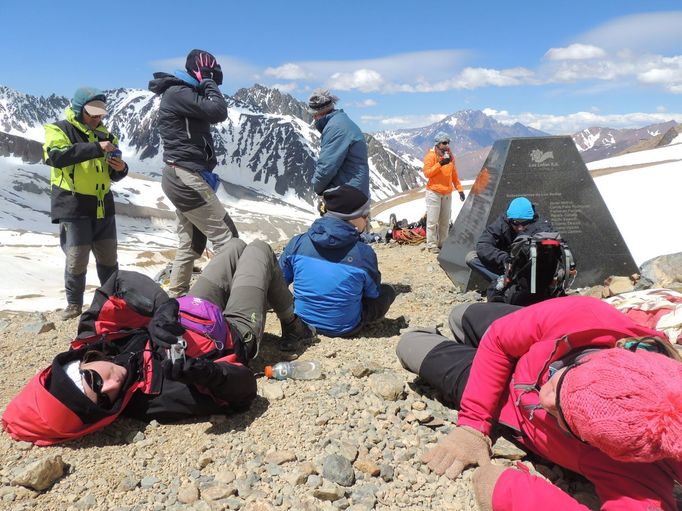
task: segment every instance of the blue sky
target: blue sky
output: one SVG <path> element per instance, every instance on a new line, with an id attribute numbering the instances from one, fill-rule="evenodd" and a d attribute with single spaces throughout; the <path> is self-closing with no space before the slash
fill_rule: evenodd
<path id="1" fill-rule="evenodd" d="M 193 48 L 207 49 L 217 56 L 226 76 L 222 91 L 230 95 L 237 89 L 258 83 L 279 88 L 305 100 L 314 87 L 329 86 L 341 99 L 340 105 L 367 131 L 424 126 L 462 109 L 480 109 L 504 122 L 516 121 L 553 133 L 570 133 L 589 126 L 634 127 L 671 119 L 682 121 L 682 2 L 669 0 L 519 1 L 456 2 L 347 0 L 343 2 L 303 1 L 217 2 L 185 2 L 146 0 L 122 0 L 102 5 L 78 1 L 5 1 L 0 4 L 2 36 L 0 84 L 28 94 L 70 96 L 75 88 L 86 83 L 105 89 L 121 87 L 145 88 L 154 71 L 170 71 L 183 66 L 186 53 Z"/>

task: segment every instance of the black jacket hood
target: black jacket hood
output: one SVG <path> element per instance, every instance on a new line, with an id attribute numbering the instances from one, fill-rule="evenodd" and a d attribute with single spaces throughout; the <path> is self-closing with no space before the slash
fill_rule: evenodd
<path id="1" fill-rule="evenodd" d="M 169 87 L 179 85 L 191 86 L 184 81 L 171 74 L 163 72 L 157 72 L 153 74 L 153 79 L 149 81 L 148 89 L 155 94 L 163 94 Z"/>

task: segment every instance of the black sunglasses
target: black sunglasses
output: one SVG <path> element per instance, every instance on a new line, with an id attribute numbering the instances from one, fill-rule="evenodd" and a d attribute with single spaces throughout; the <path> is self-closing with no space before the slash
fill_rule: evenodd
<path id="1" fill-rule="evenodd" d="M 444 141 L 446 142 L 440 142 L 441 145 L 449 145 L 449 141 Z"/>
<path id="2" fill-rule="evenodd" d="M 98 406 L 105 408 L 111 407 L 111 401 L 108 395 L 102 392 L 103 380 L 101 376 L 97 371 L 90 369 L 81 369 L 80 372 L 88 386 L 92 389 L 96 396 Z"/>
<path id="3" fill-rule="evenodd" d="M 526 226 L 533 222 L 531 221 L 533 220 L 510 220 L 510 223 L 514 226 Z"/>

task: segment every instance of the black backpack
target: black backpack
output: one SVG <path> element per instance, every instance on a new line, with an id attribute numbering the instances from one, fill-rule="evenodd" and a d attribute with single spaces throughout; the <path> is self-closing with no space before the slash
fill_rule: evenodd
<path id="1" fill-rule="evenodd" d="M 576 275 L 576 262 L 566 243 L 557 232 L 541 232 L 533 235 L 519 235 L 513 242 L 510 250 L 511 260 L 503 280 L 501 289 L 493 282 L 489 291 L 489 301 L 502 301 L 516 305 L 528 305 L 548 299 L 565 295 Z"/>

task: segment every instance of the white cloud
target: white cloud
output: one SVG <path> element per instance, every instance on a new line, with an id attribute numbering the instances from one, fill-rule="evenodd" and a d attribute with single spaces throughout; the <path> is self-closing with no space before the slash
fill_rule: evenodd
<path id="1" fill-rule="evenodd" d="M 606 56 L 606 51 L 596 46 L 576 43 L 564 48 L 551 48 L 545 53 L 545 57 L 549 60 L 579 60 L 599 58 Z"/>
<path id="2" fill-rule="evenodd" d="M 682 87 L 682 56 L 670 58 L 663 58 L 652 64 L 651 68 L 638 74 L 637 77 L 643 84 L 660 85 L 674 93 L 678 93 Z"/>
<path id="3" fill-rule="evenodd" d="M 267 67 L 264 72 L 265 75 L 274 77 L 278 79 L 295 80 L 300 80 L 309 78 L 309 74 L 299 65 L 292 63 L 288 63 L 277 67 Z"/>
<path id="4" fill-rule="evenodd" d="M 632 52 L 626 52 L 607 60 L 594 59 L 587 61 L 559 61 L 551 62 L 538 69 L 537 76 L 541 83 L 549 84 L 554 83 L 587 83 L 593 80 L 610 83 L 609 87 L 614 89 L 619 87 L 632 86 L 637 79 L 641 84 L 658 86 L 672 93 L 676 87 L 682 86 L 682 56 L 666 57 L 660 55 L 646 54 L 636 54 Z M 604 88 L 592 87 L 582 90 L 592 93 L 603 92 Z M 627 84 L 628 78 L 633 83 Z"/>
<path id="5" fill-rule="evenodd" d="M 682 44 L 682 10 L 675 11 L 644 13 L 620 17 L 599 26 L 594 29 L 575 38 L 576 42 L 594 45 L 602 48 L 616 50 L 629 49 L 641 52 L 664 52 L 671 51 L 678 52 Z"/>
<path id="6" fill-rule="evenodd" d="M 384 80 L 379 72 L 369 69 L 360 69 L 350 73 L 335 73 L 330 76 L 326 85 L 330 88 L 340 90 L 348 90 L 357 89 L 363 92 L 375 92 L 380 90 L 384 84 Z"/>
<path id="7" fill-rule="evenodd" d="M 508 69 L 465 68 L 455 80 L 456 88 L 472 89 L 487 86 L 497 86 L 502 87 L 519 85 L 531 82 L 533 78 L 533 72 L 527 69 L 520 67 Z"/>
<path id="8" fill-rule="evenodd" d="M 369 98 L 371 99 L 365 99 L 365 100 L 348 103 L 348 106 L 351 106 L 359 108 L 368 108 L 372 107 L 377 106 L 378 102 L 373 99 Z"/>
<path id="9" fill-rule="evenodd" d="M 682 113 L 659 112 L 655 113 L 646 113 L 638 112 L 622 114 L 600 114 L 593 112 L 577 112 L 566 115 L 559 115 L 528 113 L 512 114 L 504 110 L 499 111 L 491 108 L 485 108 L 483 112 L 504 124 L 512 124 L 516 122 L 553 134 L 571 134 L 586 128 L 594 126 L 607 126 L 613 128 L 640 128 L 646 125 L 674 120 L 682 121 Z"/>
<path id="10" fill-rule="evenodd" d="M 341 90 L 358 90 L 362 92 L 379 92 L 384 93 L 407 92 L 428 92 L 432 90 L 446 90 L 453 87 L 444 83 L 434 87 L 433 83 L 455 76 L 458 69 L 469 55 L 468 51 L 449 49 L 451 50 L 433 50 L 398 54 L 372 59 L 349 60 L 311 61 L 290 62 L 276 67 L 270 67 L 265 70 L 266 75 L 282 79 L 306 80 Z"/>

